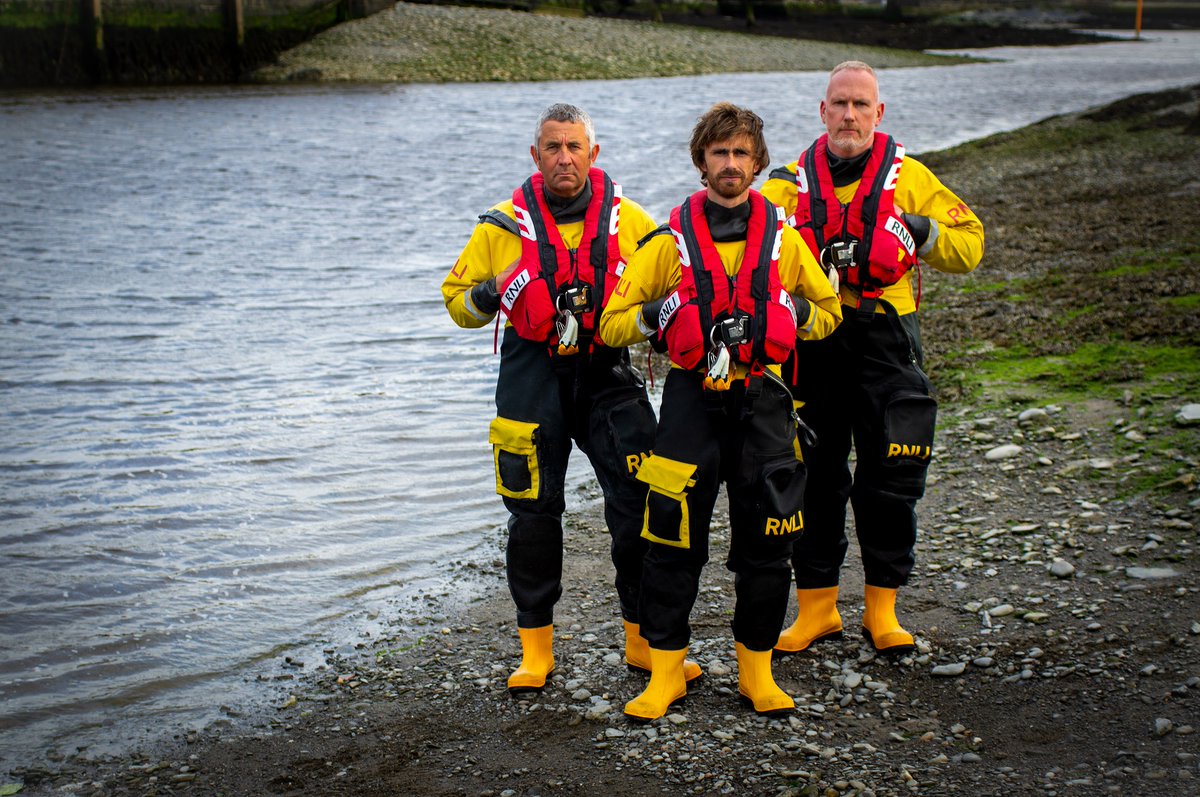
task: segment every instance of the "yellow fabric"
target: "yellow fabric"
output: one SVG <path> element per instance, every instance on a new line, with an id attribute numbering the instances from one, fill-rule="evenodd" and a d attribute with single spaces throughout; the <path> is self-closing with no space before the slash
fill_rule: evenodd
<path id="1" fill-rule="evenodd" d="M 476 285 L 496 276 L 521 256 L 521 238 L 494 224 L 481 222 L 476 227 L 462 252 L 444 280 L 441 288 L 444 302 L 451 317 L 459 327 L 475 328 L 487 325 L 494 318 L 494 314 L 484 316 L 474 309 L 469 300 L 469 291 Z M 627 259 L 635 251 L 637 242 L 657 226 L 642 207 L 628 198 L 622 197 L 620 205 L 618 237 L 623 258 Z M 569 224 L 556 225 L 565 245 L 573 249 L 578 247 L 583 235 L 584 221 Z M 508 199 L 493 207 L 515 220 L 512 201 Z"/>
<path id="2" fill-rule="evenodd" d="M 690 547 L 690 520 L 687 497 L 687 490 L 695 485 L 694 475 L 698 466 L 673 460 L 659 455 L 652 455 L 643 461 L 635 478 L 649 485 L 647 504 L 641 536 L 649 541 L 685 549 Z M 667 499 L 678 503 L 680 511 L 679 539 L 667 539 L 654 534 L 650 529 L 650 514 L 649 503 L 652 499 L 651 493 L 662 495 Z"/>
<path id="3" fill-rule="evenodd" d="M 628 264 L 606 307 L 600 325 L 602 338 L 612 346 L 626 346 L 647 338 L 637 323 L 643 304 L 667 296 L 678 287 L 681 278 L 678 250 L 673 235 L 655 235 L 629 259 Z M 789 227 L 784 227 L 779 263 L 779 275 L 783 286 L 793 297 L 806 299 L 811 303 L 809 319 L 798 333 L 799 340 L 816 340 L 828 336 L 841 321 L 841 306 L 825 275 L 798 233 Z M 731 277 L 740 271 L 746 246 L 743 241 L 714 243 L 726 272 Z"/>
<path id="4" fill-rule="evenodd" d="M 534 437 L 539 424 L 517 421 L 497 416 L 489 425 L 489 442 L 493 447 L 496 481 L 496 490 L 498 494 L 517 499 L 536 499 L 539 493 L 540 474 Z M 500 461 L 502 452 L 525 457 L 530 476 L 530 484 L 527 489 L 514 490 L 503 483 Z"/>
<path id="5" fill-rule="evenodd" d="M 935 269 L 948 273 L 967 273 L 978 265 L 984 253 L 984 232 L 982 222 L 957 195 L 944 186 L 926 166 L 911 157 L 905 157 L 896 186 L 894 202 L 897 211 L 926 216 L 936 220 L 939 226 L 939 234 L 930 251 L 920 259 Z M 884 289 L 882 298 L 894 306 L 899 315 L 915 312 L 915 270 L 911 270 L 897 283 Z M 767 181 L 762 188 L 763 195 L 784 209 L 789 218 L 796 211 L 797 193 L 794 179 L 773 178 Z M 860 183 L 856 182 L 836 188 L 835 193 L 839 203 L 849 205 Z M 841 286 L 841 302 L 849 306 L 857 306 L 858 296 L 849 287 Z M 785 167 L 794 176 L 799 161 L 794 161 Z"/>

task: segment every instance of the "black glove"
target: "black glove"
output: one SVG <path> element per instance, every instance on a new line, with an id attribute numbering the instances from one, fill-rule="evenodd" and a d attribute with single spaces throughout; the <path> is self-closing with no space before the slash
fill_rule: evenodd
<path id="1" fill-rule="evenodd" d="M 928 240 L 931 228 L 931 218 L 924 216 L 915 214 L 901 213 L 903 222 L 913 236 L 915 243 L 915 249 L 920 250 L 927 240 Z"/>
<path id="2" fill-rule="evenodd" d="M 495 314 L 500 309 L 500 296 L 497 289 L 494 277 L 476 285 L 471 289 L 470 298 L 475 307 L 482 312 L 488 314 Z"/>
<path id="3" fill-rule="evenodd" d="M 641 310 L 641 319 L 647 328 L 658 330 L 658 317 L 666 297 L 663 297 L 652 301 L 644 303 Z"/>
<path id="4" fill-rule="evenodd" d="M 811 304 L 804 296 L 794 295 L 791 296 L 796 312 L 796 325 L 798 329 L 805 326 L 811 314 L 812 308 Z"/>

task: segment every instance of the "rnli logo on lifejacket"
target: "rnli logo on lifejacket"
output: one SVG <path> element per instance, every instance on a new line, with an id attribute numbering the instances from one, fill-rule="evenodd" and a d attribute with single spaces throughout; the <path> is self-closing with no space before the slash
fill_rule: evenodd
<path id="1" fill-rule="evenodd" d="M 514 205 L 514 210 L 520 233 L 521 236 L 531 241 L 537 240 L 532 219 L 528 211 L 524 208 Z"/>
<path id="2" fill-rule="evenodd" d="M 928 460 L 931 455 L 931 447 L 927 446 L 890 443 L 887 452 L 886 458 L 890 459 L 897 458 L 906 458 L 922 460 Z"/>
<path id="3" fill-rule="evenodd" d="M 516 276 L 505 290 L 501 298 L 501 304 L 505 309 L 510 311 L 522 291 L 529 283 L 531 279 L 529 271 L 527 267 Z"/>
<path id="4" fill-rule="evenodd" d="M 915 253 L 915 240 L 910 232 L 902 222 L 901 220 L 894 216 L 889 216 L 884 229 L 896 237 L 910 256 Z"/>
<path id="5" fill-rule="evenodd" d="M 896 186 L 899 174 L 905 154 L 903 146 L 897 144 L 895 155 L 895 160 L 890 169 L 884 189 L 888 191 L 893 190 Z"/>
<path id="6" fill-rule="evenodd" d="M 803 528 L 802 512 L 798 511 L 793 516 L 786 518 L 779 518 L 767 517 L 765 525 L 764 534 L 768 536 L 780 536 L 800 532 Z"/>
<path id="7" fill-rule="evenodd" d="M 658 328 L 665 330 L 674 314 L 679 309 L 681 302 L 679 292 L 675 291 L 665 299 L 658 316 Z"/>

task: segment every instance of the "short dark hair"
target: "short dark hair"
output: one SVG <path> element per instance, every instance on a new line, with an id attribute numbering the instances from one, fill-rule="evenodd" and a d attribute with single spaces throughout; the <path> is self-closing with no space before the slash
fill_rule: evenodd
<path id="1" fill-rule="evenodd" d="M 727 102 L 722 102 L 715 105 L 699 118 L 693 130 L 690 145 L 690 151 L 694 165 L 701 171 L 701 184 L 708 185 L 704 173 L 704 150 L 710 145 L 744 134 L 749 137 L 753 145 L 756 162 L 755 175 L 759 174 L 769 163 L 769 154 L 763 133 L 763 120 L 755 113 Z"/>

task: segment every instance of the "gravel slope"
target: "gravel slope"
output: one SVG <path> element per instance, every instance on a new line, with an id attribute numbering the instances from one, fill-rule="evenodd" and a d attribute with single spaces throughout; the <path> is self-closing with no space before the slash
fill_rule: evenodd
<path id="1" fill-rule="evenodd" d="M 464 7 L 417 5 L 401 2 L 395 8 L 332 28 L 280 56 L 277 63 L 257 70 L 251 79 L 264 82 L 288 81 L 425 82 L 528 81 L 575 79 L 608 79 L 738 72 L 825 70 L 848 58 L 864 58 L 878 68 L 952 63 L 963 60 L 860 45 L 756 36 L 645 22 L 591 18 L 576 18 Z"/>

